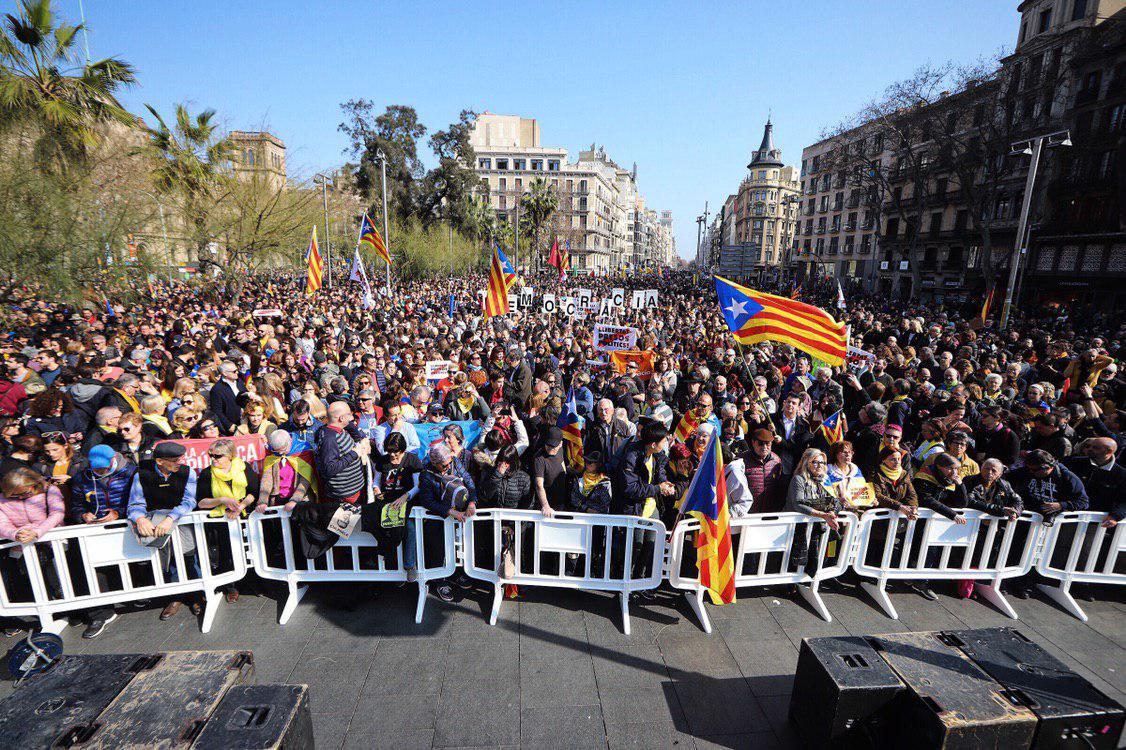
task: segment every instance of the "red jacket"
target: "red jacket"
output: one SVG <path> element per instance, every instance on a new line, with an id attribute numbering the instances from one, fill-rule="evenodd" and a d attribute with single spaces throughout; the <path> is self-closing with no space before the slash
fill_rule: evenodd
<path id="1" fill-rule="evenodd" d="M 4 380 L 0 382 L 0 415 L 9 416 L 13 416 L 17 414 L 20 403 L 29 397 L 22 385 L 14 382 Z"/>

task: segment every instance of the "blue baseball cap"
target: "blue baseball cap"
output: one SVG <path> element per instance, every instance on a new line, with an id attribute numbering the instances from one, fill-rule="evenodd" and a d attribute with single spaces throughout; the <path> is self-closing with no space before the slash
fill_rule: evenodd
<path id="1" fill-rule="evenodd" d="M 101 444 L 91 448 L 88 458 L 90 468 L 99 469 L 109 468 L 112 464 L 115 452 L 109 445 Z"/>

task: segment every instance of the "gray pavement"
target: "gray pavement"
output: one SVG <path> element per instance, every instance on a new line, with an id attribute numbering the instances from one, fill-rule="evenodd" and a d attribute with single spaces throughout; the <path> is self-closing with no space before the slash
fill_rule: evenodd
<path id="1" fill-rule="evenodd" d="M 1120 702 L 1126 700 L 1126 597 L 1119 590 L 1099 590 L 1100 601 L 1086 605 L 1091 621 L 1085 625 L 1044 600 L 1013 601 L 1022 619 L 1015 623 L 979 600 L 957 600 L 944 591 L 936 603 L 910 593 L 892 594 L 902 619 L 891 621 L 858 590 L 824 595 L 834 622 L 824 623 L 798 597 L 755 589 L 741 589 L 738 604 L 709 608 L 716 632 L 704 635 L 680 596 L 664 591 L 655 602 L 633 605 L 633 635 L 621 634 L 617 603 L 609 594 L 524 588 L 518 601 L 505 601 L 496 628 L 484 619 L 491 597 L 482 590 L 453 605 L 430 598 L 422 625 L 414 625 L 414 587 L 360 586 L 357 605 L 342 606 L 350 591 L 340 585 L 313 586 L 286 627 L 276 625 L 281 590 L 261 583 L 260 593 L 245 593 L 236 604 L 222 604 L 212 632 L 204 636 L 186 608 L 170 622 L 158 622 L 159 606 L 125 612 L 95 641 L 82 641 L 78 624 L 64 633 L 68 654 L 214 648 L 250 648 L 255 654 L 257 681 L 309 683 L 318 748 L 790 748 L 801 747 L 785 718 L 800 639 L 812 636 L 1015 625 Z M 0 686 L 3 695 L 12 689 L 7 681 Z"/>

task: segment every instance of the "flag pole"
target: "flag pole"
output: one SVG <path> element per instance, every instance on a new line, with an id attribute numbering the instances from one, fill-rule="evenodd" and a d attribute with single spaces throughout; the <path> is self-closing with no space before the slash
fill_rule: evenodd
<path id="1" fill-rule="evenodd" d="M 391 298 L 390 254 L 390 246 L 389 223 L 387 196 L 386 175 L 386 155 L 380 152 L 381 174 L 382 199 L 384 232 L 384 243 L 387 255 L 386 263 L 386 297 Z"/>

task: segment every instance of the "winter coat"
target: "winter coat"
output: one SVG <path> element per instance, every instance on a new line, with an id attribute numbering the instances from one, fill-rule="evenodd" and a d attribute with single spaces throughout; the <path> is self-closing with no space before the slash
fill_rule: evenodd
<path id="1" fill-rule="evenodd" d="M 496 507 L 513 509 L 518 508 L 529 508 L 531 504 L 532 488 L 530 476 L 520 468 L 511 468 L 507 474 L 502 474 L 493 466 L 488 466 L 483 473 L 479 492 L 480 506 L 484 508 Z"/>
<path id="2" fill-rule="evenodd" d="M 116 468 L 107 475 L 97 476 L 88 466 L 72 480 L 72 499 L 69 513 L 71 521 L 80 523 L 83 515 L 89 512 L 98 518 L 104 517 L 111 510 L 116 511 L 120 517 L 125 518 L 129 494 L 137 467 L 117 453 L 114 458 Z"/>

